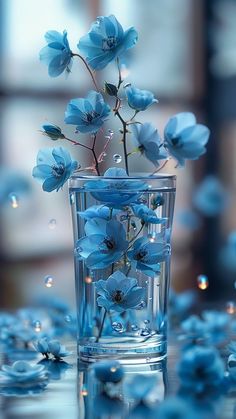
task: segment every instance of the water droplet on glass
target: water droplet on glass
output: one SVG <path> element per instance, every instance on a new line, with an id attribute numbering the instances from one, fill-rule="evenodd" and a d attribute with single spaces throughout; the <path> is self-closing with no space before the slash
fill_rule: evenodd
<path id="1" fill-rule="evenodd" d="M 112 135 L 113 137 L 114 131 L 113 130 L 109 129 L 108 131 L 111 137 Z"/>
<path id="2" fill-rule="evenodd" d="M 9 198 L 12 208 L 15 209 L 19 207 L 19 199 L 15 193 L 11 193 L 10 195 L 9 193 Z"/>
<path id="3" fill-rule="evenodd" d="M 34 327 L 35 332 L 37 332 L 37 333 L 41 331 L 42 327 L 40 321 L 38 320 L 36 320 L 33 325 Z"/>
<path id="4" fill-rule="evenodd" d="M 208 277 L 206 275 L 202 274 L 197 276 L 197 280 L 198 288 L 202 290 L 206 290 L 208 288 L 209 284 Z"/>
<path id="5" fill-rule="evenodd" d="M 122 162 L 122 158 L 121 155 L 117 154 L 115 154 L 114 153 L 113 158 L 114 163 L 117 163 L 118 164 Z"/>
<path id="6" fill-rule="evenodd" d="M 139 329 L 137 325 L 136 324 L 132 324 L 131 327 L 132 331 L 137 331 Z"/>
<path id="7" fill-rule="evenodd" d="M 70 195 L 70 203 L 72 206 L 75 202 L 75 195 L 76 194 L 72 193 Z"/>
<path id="8" fill-rule="evenodd" d="M 140 336 L 144 336 L 145 337 L 149 335 L 150 335 L 150 329 L 146 328 L 145 329 L 141 329 L 140 332 Z"/>
<path id="9" fill-rule="evenodd" d="M 64 319 L 66 323 L 70 323 L 72 320 L 72 319 L 71 315 L 66 315 L 64 318 Z"/>
<path id="10" fill-rule="evenodd" d="M 226 303 L 226 310 L 228 314 L 232 314 L 231 315 L 236 313 L 236 306 L 234 302 L 232 301 L 230 301 Z"/>
<path id="11" fill-rule="evenodd" d="M 53 285 L 53 277 L 51 275 L 47 275 L 46 277 L 45 275 L 44 281 L 45 285 L 47 288 L 51 288 Z"/>
<path id="12" fill-rule="evenodd" d="M 121 333 L 125 331 L 123 330 L 125 330 L 123 325 L 121 324 L 123 323 L 117 322 L 113 322 L 112 325 L 113 330 L 116 332 Z"/>
<path id="13" fill-rule="evenodd" d="M 51 219 L 48 224 L 48 226 L 50 230 L 54 230 L 56 227 L 56 223 L 57 225 L 56 219 Z"/>
<path id="14" fill-rule="evenodd" d="M 148 319 L 144 320 L 144 324 L 149 324 L 150 322 L 150 320 L 146 320 Z"/>
<path id="15" fill-rule="evenodd" d="M 146 306 L 146 302 L 142 300 L 137 308 L 137 309 L 141 310 L 145 308 Z"/>
<path id="16" fill-rule="evenodd" d="M 152 297 L 149 297 L 149 301 L 152 301 Z"/>

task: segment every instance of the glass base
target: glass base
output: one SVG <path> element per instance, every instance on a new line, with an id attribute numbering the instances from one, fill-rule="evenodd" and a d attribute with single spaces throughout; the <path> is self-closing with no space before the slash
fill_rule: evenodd
<path id="1" fill-rule="evenodd" d="M 85 344 L 78 344 L 78 357 L 81 362 L 96 362 L 105 359 L 114 359 L 118 360 L 123 364 L 144 364 L 157 362 L 166 358 L 167 354 L 167 341 L 158 335 L 158 339 L 156 336 L 152 338 L 149 338 L 148 343 L 146 342 L 130 339 L 127 337 L 123 339 L 119 338 L 119 344 L 115 337 L 112 341 L 110 337 L 109 340 L 105 338 L 101 339 L 98 343 L 90 341 Z"/>

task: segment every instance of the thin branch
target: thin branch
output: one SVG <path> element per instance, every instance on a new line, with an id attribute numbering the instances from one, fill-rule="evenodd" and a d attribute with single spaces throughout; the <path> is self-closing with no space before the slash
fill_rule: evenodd
<path id="1" fill-rule="evenodd" d="M 89 72 L 92 79 L 95 87 L 98 93 L 99 91 L 99 89 L 95 78 L 93 73 L 91 69 L 86 61 L 80 54 L 72 53 L 72 56 L 76 56 L 80 58 L 82 60 L 86 67 Z"/>
<path id="2" fill-rule="evenodd" d="M 63 138 L 75 145 L 77 145 L 85 148 L 89 150 L 93 150 L 91 148 L 81 143 L 74 140 L 67 138 L 69 137 L 65 137 Z"/>
<path id="3" fill-rule="evenodd" d="M 168 159 L 166 160 L 165 161 L 162 166 L 158 167 L 157 170 L 156 170 L 150 175 L 153 175 L 157 173 L 165 167 L 169 160 Z"/>

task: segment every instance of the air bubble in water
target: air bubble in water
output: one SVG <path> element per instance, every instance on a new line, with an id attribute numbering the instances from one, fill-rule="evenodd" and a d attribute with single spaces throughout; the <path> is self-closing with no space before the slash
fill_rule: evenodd
<path id="1" fill-rule="evenodd" d="M 45 275 L 44 281 L 45 285 L 47 288 L 51 288 L 53 285 L 53 277 L 51 275 L 47 275 L 46 277 Z"/>
<path id="2" fill-rule="evenodd" d="M 75 197 L 74 193 L 71 193 L 70 196 L 70 204 L 73 205 L 75 201 Z"/>
<path id="3" fill-rule="evenodd" d="M 36 320 L 33 325 L 34 327 L 35 332 L 40 332 L 42 328 L 41 325 L 40 321 L 38 320 Z"/>
<path id="4" fill-rule="evenodd" d="M 54 230 L 56 227 L 56 223 L 57 225 L 56 219 L 51 219 L 48 224 L 48 226 L 50 230 Z"/>
<path id="5" fill-rule="evenodd" d="M 139 329 L 137 325 L 136 324 L 132 324 L 131 327 L 132 331 L 137 331 Z"/>
<path id="6" fill-rule="evenodd" d="M 64 319 L 66 323 L 70 323 L 72 320 L 72 319 L 71 315 L 66 315 L 64 318 Z"/>
<path id="7" fill-rule="evenodd" d="M 149 335 L 150 335 L 150 329 L 148 328 L 144 328 L 146 329 L 141 329 L 140 334 L 140 336 L 144 336 L 145 337 Z"/>
<path id="8" fill-rule="evenodd" d="M 122 162 L 122 158 L 121 155 L 117 154 L 115 154 L 114 153 L 113 158 L 114 163 L 117 163 L 118 164 Z"/>
<path id="9" fill-rule="evenodd" d="M 142 300 L 137 308 L 137 309 L 141 310 L 145 308 L 146 306 L 146 302 Z"/>
<path id="10" fill-rule="evenodd" d="M 124 332 L 124 326 L 119 322 L 113 322 L 112 325 L 113 330 L 116 332 L 120 333 Z"/>

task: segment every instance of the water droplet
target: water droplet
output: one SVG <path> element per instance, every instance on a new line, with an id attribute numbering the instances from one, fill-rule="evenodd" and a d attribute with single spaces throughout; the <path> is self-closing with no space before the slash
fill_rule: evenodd
<path id="1" fill-rule="evenodd" d="M 141 329 L 140 332 L 140 336 L 144 336 L 145 337 L 149 335 L 150 335 L 150 329 L 146 328 L 145 329 Z"/>
<path id="2" fill-rule="evenodd" d="M 38 320 L 36 320 L 33 324 L 35 332 L 37 332 L 37 333 L 41 331 L 42 327 L 40 321 Z"/>
<path id="3" fill-rule="evenodd" d="M 92 282 L 92 278 L 90 276 L 86 276 L 88 277 L 85 277 L 84 282 L 87 284 L 91 284 Z"/>
<path id="4" fill-rule="evenodd" d="M 137 228 L 136 223 L 133 221 L 131 221 L 131 225 L 134 230 L 138 229 Z"/>
<path id="5" fill-rule="evenodd" d="M 53 277 L 51 275 L 47 275 L 46 277 L 45 275 L 44 281 L 45 285 L 47 288 L 51 288 L 53 285 L 53 281 L 54 283 Z"/>
<path id="6" fill-rule="evenodd" d="M 112 325 L 112 327 L 114 331 L 119 333 L 123 333 L 124 331 L 125 330 L 123 325 L 121 324 L 123 323 L 117 322 L 113 322 Z"/>
<path id="7" fill-rule="evenodd" d="M 146 306 L 146 302 L 142 300 L 137 308 L 137 309 L 141 310 L 145 308 Z"/>
<path id="8" fill-rule="evenodd" d="M 147 281 L 146 279 L 145 284 L 148 284 L 148 280 Z"/>
<path id="9" fill-rule="evenodd" d="M 149 297 L 149 301 L 152 301 L 152 297 Z"/>
<path id="10" fill-rule="evenodd" d="M 56 227 L 56 223 L 57 225 L 56 219 L 51 219 L 48 224 L 48 226 L 50 230 L 54 230 Z"/>
<path id="11" fill-rule="evenodd" d="M 117 163 L 118 164 L 122 162 L 122 158 L 121 155 L 117 154 L 115 154 L 114 153 L 113 158 L 114 163 Z"/>
<path id="12" fill-rule="evenodd" d="M 136 324 L 132 324 L 131 327 L 132 331 L 137 331 L 139 329 L 137 325 Z"/>
<path id="13" fill-rule="evenodd" d="M 149 324 L 150 322 L 150 320 L 146 319 L 145 321 L 144 319 L 144 324 Z"/>
<path id="14" fill-rule="evenodd" d="M 72 193 L 70 195 L 70 203 L 72 206 L 75 202 L 75 195 L 76 194 Z"/>
<path id="15" fill-rule="evenodd" d="M 201 274 L 197 276 L 197 280 L 198 288 L 202 290 L 206 290 L 208 288 L 209 284 L 208 277 L 206 275 L 202 274 Z"/>
<path id="16" fill-rule="evenodd" d="M 66 323 L 70 323 L 72 320 L 72 316 L 70 315 L 66 315 L 64 318 L 64 319 Z"/>
<path id="17" fill-rule="evenodd" d="M 10 195 L 9 193 L 9 198 L 12 208 L 15 209 L 19 207 L 19 199 L 15 193 L 11 193 Z"/>
<path id="18" fill-rule="evenodd" d="M 236 306 L 234 302 L 232 301 L 230 301 L 226 303 L 226 310 L 228 314 L 232 314 L 231 315 L 236 313 Z"/>
<path id="19" fill-rule="evenodd" d="M 114 135 L 114 131 L 110 129 L 108 131 L 111 137 L 112 136 Z"/>

